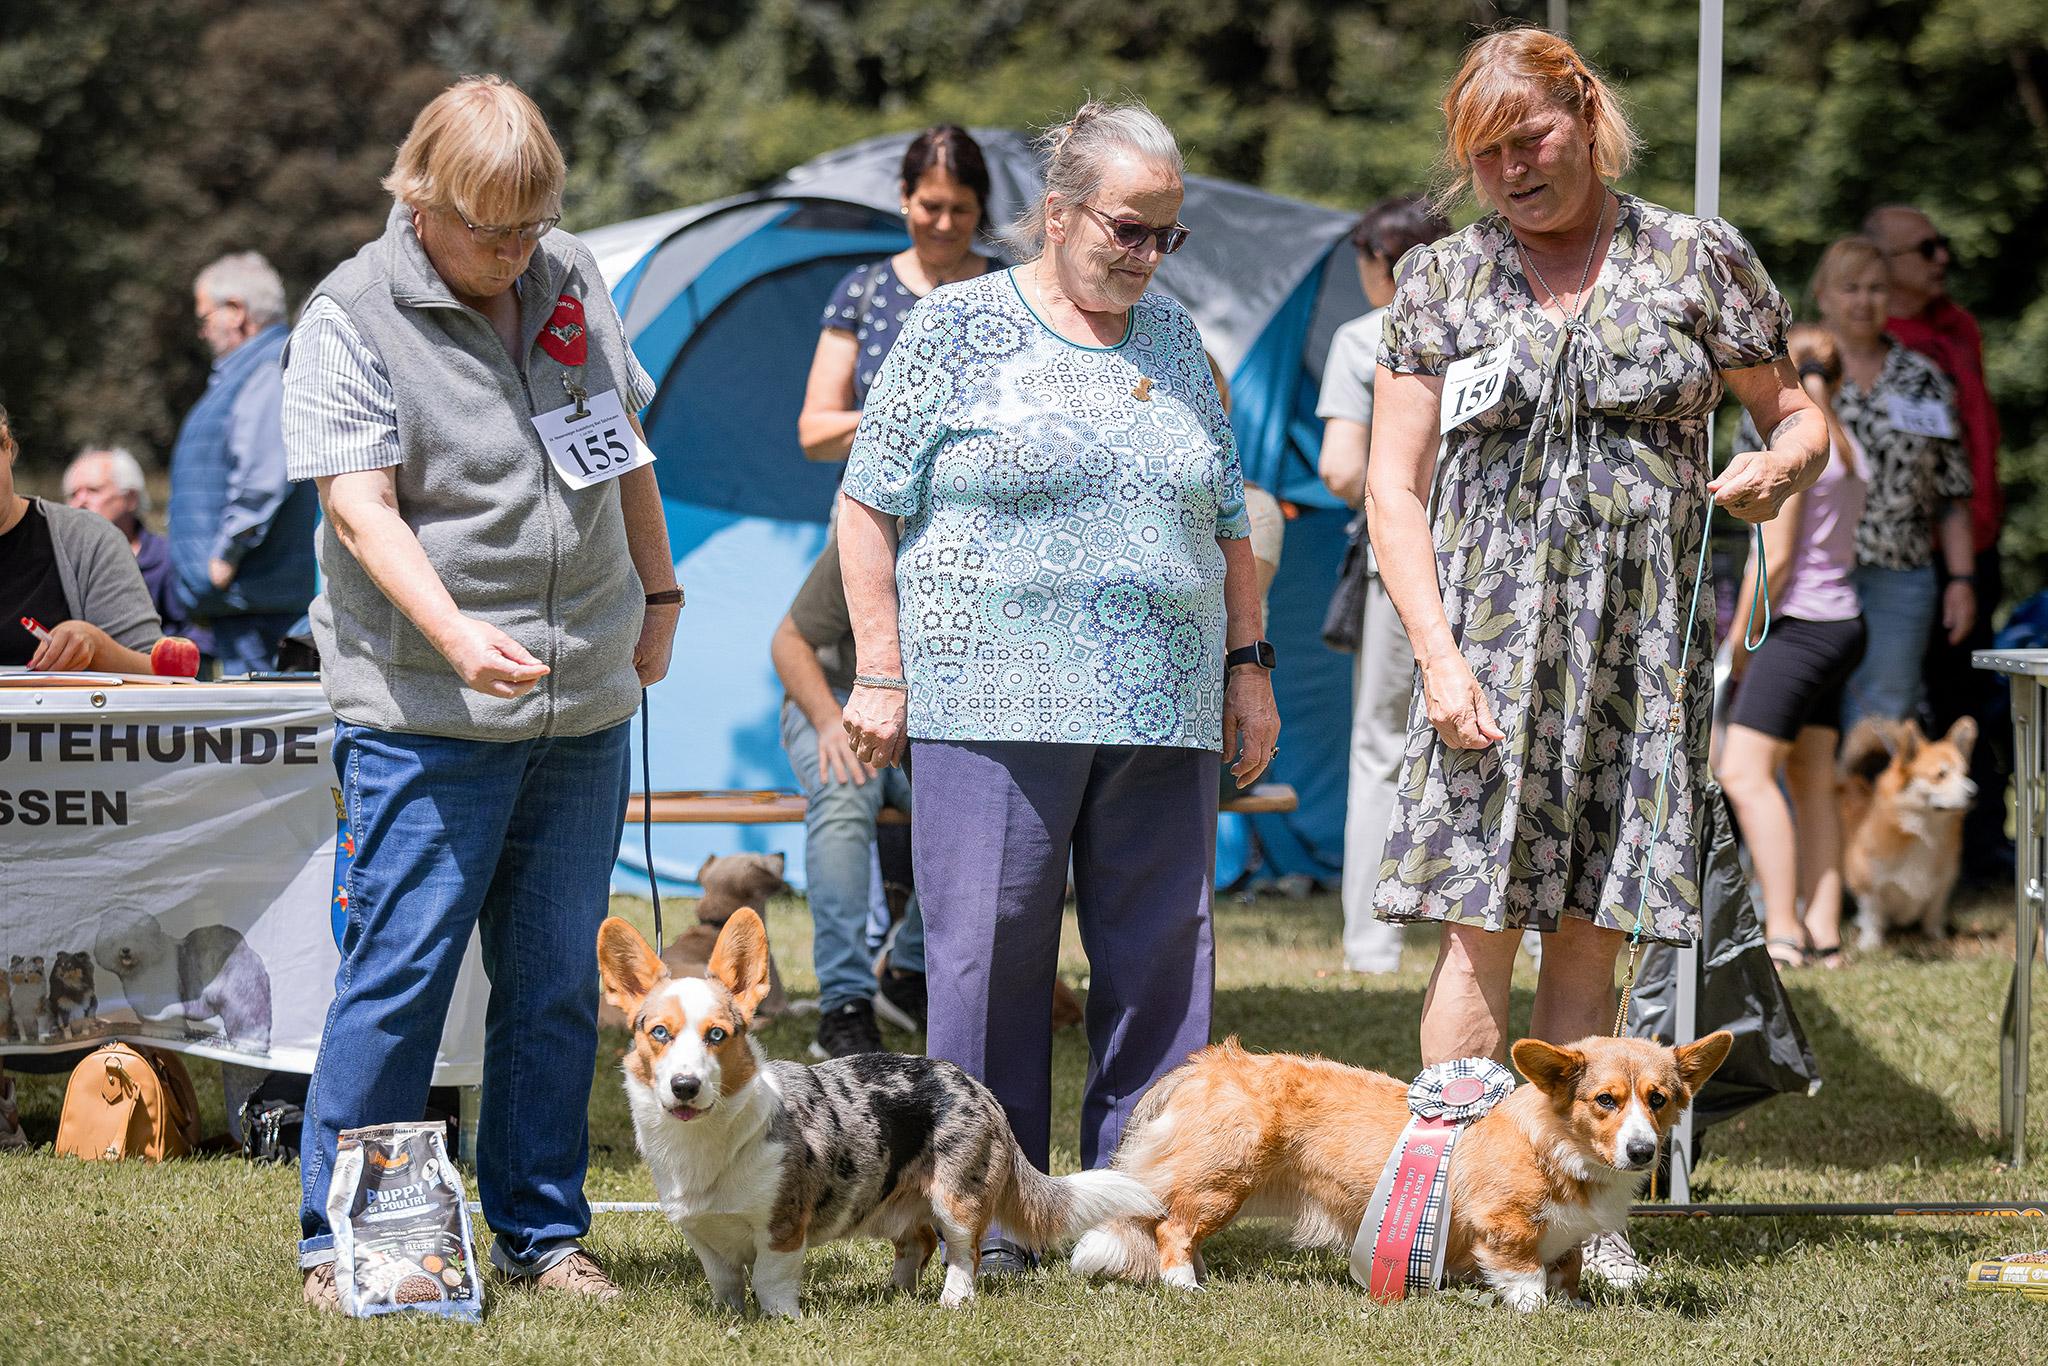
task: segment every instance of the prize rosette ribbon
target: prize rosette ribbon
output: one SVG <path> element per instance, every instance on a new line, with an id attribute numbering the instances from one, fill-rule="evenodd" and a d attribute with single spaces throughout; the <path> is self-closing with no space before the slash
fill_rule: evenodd
<path id="1" fill-rule="evenodd" d="M 1427 1067 L 1412 1083 L 1407 1096 L 1412 1117 L 1391 1150 L 1353 1242 L 1351 1274 L 1378 1301 L 1402 1300 L 1410 1292 L 1440 1287 L 1449 1220 L 1449 1179 L 1453 1152 L 1462 1128 L 1486 1114 L 1515 1088 L 1513 1073 L 1488 1058 L 1462 1058 Z"/>

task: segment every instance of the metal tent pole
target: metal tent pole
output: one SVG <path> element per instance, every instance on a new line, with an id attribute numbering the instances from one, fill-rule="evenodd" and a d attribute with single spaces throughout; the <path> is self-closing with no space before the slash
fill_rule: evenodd
<path id="1" fill-rule="evenodd" d="M 1698 45 L 1698 93 L 1696 119 L 1696 164 L 1694 213 L 1703 217 L 1719 213 L 1723 0 L 1701 0 Z M 1698 944 L 1677 951 L 1674 1032 L 1674 1042 L 1690 1042 L 1697 1036 Z M 1694 1123 L 1690 1108 L 1674 1128 L 1671 1139 L 1669 1199 L 1682 1204 L 1690 1201 L 1690 1164 Z M 1709 437 L 1710 448 L 1713 436 L 1710 420 Z"/>

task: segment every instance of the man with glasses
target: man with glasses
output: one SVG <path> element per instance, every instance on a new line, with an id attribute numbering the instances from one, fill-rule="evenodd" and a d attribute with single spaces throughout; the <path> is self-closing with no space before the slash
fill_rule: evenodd
<path id="1" fill-rule="evenodd" d="M 196 328 L 215 359 L 207 390 L 182 425 L 172 457 L 168 522 L 175 616 L 193 622 L 192 637 L 226 676 L 272 669 L 279 642 L 302 622 L 317 586 L 312 541 L 319 508 L 313 490 L 288 481 L 280 419 L 282 372 L 278 361 L 286 340 L 284 287 L 275 270 L 256 252 L 224 256 L 203 269 L 193 286 Z"/>
<path id="2" fill-rule="evenodd" d="M 1926 692 L 1935 734 L 1945 730 L 1962 714 L 1978 719 L 1981 737 L 1971 764 L 1981 797 L 1967 824 L 1964 866 L 1970 876 L 1998 882 L 2009 876 L 2013 850 L 2003 831 L 2005 782 L 2011 767 L 2001 726 L 1990 725 L 2003 684 L 1971 669 L 1970 652 L 1991 645 L 1993 617 L 2003 592 L 1998 543 L 2004 508 L 1997 467 L 2000 425 L 1986 381 L 1981 332 L 1972 314 L 1948 297 L 1947 278 L 1953 257 L 1949 242 L 1922 209 L 1897 203 L 1872 210 L 1862 229 L 1885 253 L 1891 310 L 1885 330 L 1903 345 L 1932 359 L 1953 380 L 1962 439 L 1975 481 L 1970 511 L 1975 562 L 1972 578 L 1978 608 L 1971 632 L 1955 645 L 1941 632 L 1933 632 L 1926 669 Z"/>

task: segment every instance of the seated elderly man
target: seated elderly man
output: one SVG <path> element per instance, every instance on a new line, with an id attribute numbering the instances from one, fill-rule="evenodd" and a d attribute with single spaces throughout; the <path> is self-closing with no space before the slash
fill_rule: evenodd
<path id="1" fill-rule="evenodd" d="M 926 1016 L 922 915 L 913 892 L 889 952 L 889 963 L 879 982 L 871 968 L 864 930 L 868 921 L 879 813 L 885 805 L 908 811 L 911 785 L 903 768 L 875 768 L 854 756 L 840 713 L 855 678 L 855 654 L 835 535 L 831 537 L 771 640 L 771 658 L 787 693 L 782 711 L 782 742 L 806 798 L 806 889 L 814 924 L 813 959 L 820 986 L 820 1019 L 813 1053 L 826 1058 L 883 1050 L 875 1013 L 878 1006 L 897 1023 L 921 1029 Z"/>
<path id="2" fill-rule="evenodd" d="M 143 471 L 136 457 L 124 447 L 87 447 L 74 458 L 63 477 L 63 490 L 68 506 L 96 513 L 110 521 L 126 538 L 166 633 L 183 634 L 185 625 L 172 609 L 171 600 L 175 576 L 167 538 L 150 530 L 142 520 L 152 507 Z"/>

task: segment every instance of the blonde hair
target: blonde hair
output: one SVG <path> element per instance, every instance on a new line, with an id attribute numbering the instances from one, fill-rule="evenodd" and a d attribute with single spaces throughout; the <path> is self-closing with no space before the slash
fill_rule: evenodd
<path id="1" fill-rule="evenodd" d="M 1564 37 L 1538 27 L 1521 26 L 1488 33 L 1471 43 L 1442 100 L 1447 136 L 1441 164 L 1444 183 L 1435 200 L 1440 211 L 1447 212 L 1469 193 L 1478 194 L 1471 167 L 1474 154 L 1505 139 L 1513 127 L 1542 105 L 1555 106 L 1586 120 L 1592 131 L 1592 164 L 1601 181 L 1611 183 L 1627 173 L 1640 142 L 1616 93 Z"/>
<path id="2" fill-rule="evenodd" d="M 1843 274 L 1873 264 L 1885 269 L 1885 257 L 1882 247 L 1868 236 L 1851 235 L 1837 239 L 1825 249 L 1812 275 L 1809 287 L 1810 294 L 1817 302 L 1822 291 Z"/>
<path id="3" fill-rule="evenodd" d="M 538 221 L 559 214 L 567 171 L 562 154 L 538 106 L 519 87 L 497 75 L 464 77 L 427 104 L 417 116 L 382 185 L 397 202 L 415 210 L 452 210 L 478 225 L 507 226 Z"/>
<path id="4" fill-rule="evenodd" d="M 1087 204 L 1099 191 L 1112 161 L 1125 154 L 1170 171 L 1177 179 L 1185 176 L 1183 158 L 1172 133 L 1140 100 L 1130 98 L 1114 103 L 1089 99 L 1067 120 L 1044 131 L 1033 143 L 1044 162 L 1044 192 L 1015 222 L 997 236 L 1021 262 L 1038 256 L 1044 247 L 1048 196 L 1058 194 L 1063 205 Z"/>

